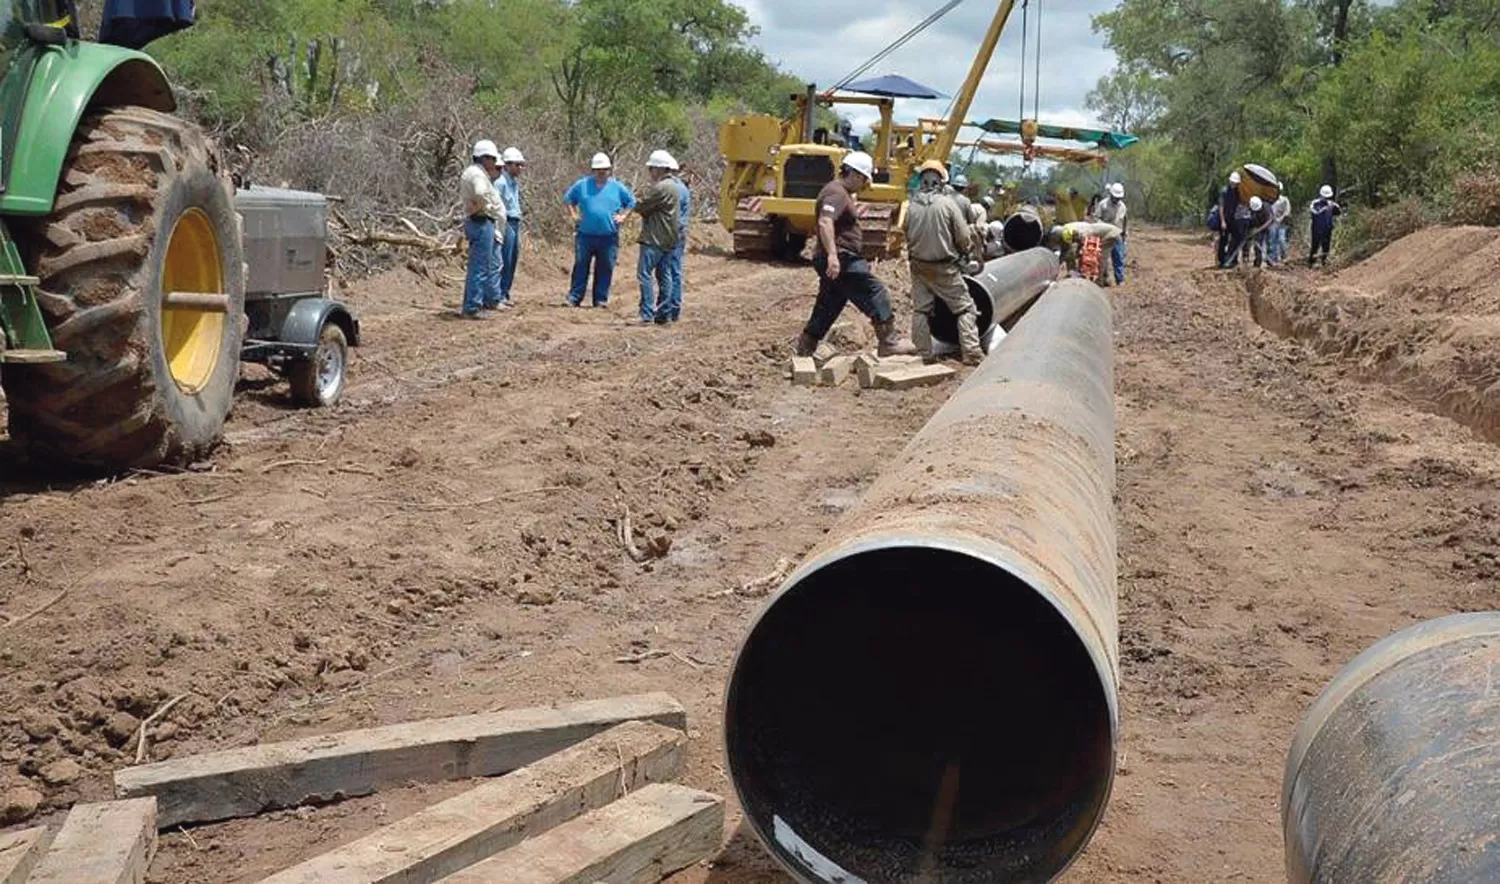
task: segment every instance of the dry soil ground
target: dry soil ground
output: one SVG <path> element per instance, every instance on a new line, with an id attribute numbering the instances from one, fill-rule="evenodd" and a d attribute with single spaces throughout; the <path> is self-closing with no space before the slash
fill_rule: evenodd
<path id="1" fill-rule="evenodd" d="M 741 264 L 705 252 L 691 257 L 687 314 L 674 328 L 627 327 L 636 293 L 622 278 L 609 311 L 561 309 L 564 267 L 540 254 L 527 257 L 516 310 L 488 323 L 457 323 L 439 310 L 457 295 L 403 272 L 352 289 L 368 330 L 343 407 L 324 413 L 289 410 L 281 387 L 248 380 L 221 452 L 200 471 L 77 485 L 41 484 L 14 467 L 0 486 L 0 611 L 14 617 L 58 601 L 0 634 L 0 813 L 54 820 L 71 802 L 107 797 L 110 772 L 134 759 L 134 726 L 167 699 L 186 694 L 151 744 L 152 759 L 369 725 L 650 690 L 668 690 L 689 708 L 692 785 L 727 794 L 718 725 L 721 691 L 738 638 L 760 602 L 734 590 L 809 549 L 954 387 L 899 393 L 793 388 L 781 376 L 788 344 L 811 301 L 811 270 Z M 1073 881 L 1273 881 L 1282 878 L 1278 799 L 1282 760 L 1298 717 L 1333 671 L 1380 636 L 1422 618 L 1495 605 L 1498 457 L 1421 387 L 1347 359 L 1313 329 L 1267 324 L 1312 339 L 1311 346 L 1265 331 L 1253 321 L 1245 281 L 1201 270 L 1209 249 L 1196 238 L 1141 231 L 1133 245 L 1138 266 L 1116 299 L 1122 740 L 1116 789 L 1103 826 L 1070 876 Z M 150 879 L 159 882 L 250 882 L 463 788 L 452 783 L 166 834 Z M 730 814 L 730 844 L 713 864 L 677 876 L 690 884 L 782 881 Z M 614 529 L 626 506 L 666 556 L 643 566 L 626 557 Z M 1247 286 L 1257 299 L 1312 297 L 1313 279 L 1297 274 Z"/>

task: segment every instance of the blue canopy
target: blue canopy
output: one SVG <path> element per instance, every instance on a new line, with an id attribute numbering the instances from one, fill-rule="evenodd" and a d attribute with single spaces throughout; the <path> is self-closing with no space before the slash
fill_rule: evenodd
<path id="1" fill-rule="evenodd" d="M 155 39 L 192 26 L 195 19 L 195 0 L 106 0 L 99 35 L 99 42 L 134 49 L 140 49 Z"/>
<path id="2" fill-rule="evenodd" d="M 882 76 L 856 81 L 844 86 L 843 90 L 865 94 L 896 98 L 910 98 L 923 99 L 946 98 L 946 94 L 897 74 L 888 74 Z"/>

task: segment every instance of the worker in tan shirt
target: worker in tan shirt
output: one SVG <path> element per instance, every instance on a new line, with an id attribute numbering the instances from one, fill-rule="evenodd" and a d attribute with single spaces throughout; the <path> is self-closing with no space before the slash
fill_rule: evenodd
<path id="1" fill-rule="evenodd" d="M 482 140 L 474 144 L 473 163 L 461 173 L 459 192 L 466 216 L 464 226 L 469 251 L 463 303 L 460 313 L 466 318 L 481 319 L 481 310 L 493 310 L 501 304 L 499 250 L 503 240 L 506 218 L 504 205 L 493 181 L 500 175 L 500 153 L 492 141 Z"/>
<path id="2" fill-rule="evenodd" d="M 919 168 L 919 190 L 910 200 L 906 215 L 905 233 L 911 276 L 913 311 L 912 340 L 923 357 L 931 360 L 933 354 L 930 321 L 936 298 L 941 298 L 957 319 L 960 352 L 965 365 L 976 365 L 984 358 L 977 327 L 976 308 L 961 271 L 973 247 L 973 226 L 953 198 L 942 193 L 948 175 L 942 163 L 929 160 Z"/>

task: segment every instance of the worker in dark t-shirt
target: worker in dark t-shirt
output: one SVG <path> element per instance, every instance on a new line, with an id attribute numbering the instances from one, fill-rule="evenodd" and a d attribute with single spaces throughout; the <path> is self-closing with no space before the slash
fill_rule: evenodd
<path id="1" fill-rule="evenodd" d="M 812 356 L 849 301 L 870 319 L 876 332 L 879 356 L 914 355 L 917 351 L 911 343 L 901 338 L 895 327 L 894 316 L 885 286 L 873 274 L 867 260 L 862 256 L 863 236 L 859 221 L 860 205 L 855 194 L 869 185 L 874 176 L 873 159 L 864 152 L 854 151 L 844 157 L 838 177 L 822 188 L 816 200 L 817 233 L 813 264 L 819 275 L 819 290 L 811 315 L 796 343 L 796 353 L 801 356 Z"/>

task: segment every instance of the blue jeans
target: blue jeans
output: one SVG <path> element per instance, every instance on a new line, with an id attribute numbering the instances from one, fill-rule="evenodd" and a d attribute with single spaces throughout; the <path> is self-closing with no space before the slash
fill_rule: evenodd
<path id="1" fill-rule="evenodd" d="M 1123 235 L 1116 239 L 1112 248 L 1111 253 L 1115 282 L 1119 284 L 1123 283 L 1125 278 L 1125 266 L 1127 254 L 1126 240 Z"/>
<path id="2" fill-rule="evenodd" d="M 575 260 L 568 299 L 572 305 L 577 306 L 581 304 L 592 264 L 593 276 L 592 303 L 596 306 L 602 306 L 607 303 L 618 251 L 618 236 L 614 234 L 595 235 L 578 233 L 575 237 Z"/>
<path id="3" fill-rule="evenodd" d="M 648 322 L 659 319 L 665 321 L 671 317 L 668 311 L 673 283 L 672 268 L 672 251 L 643 243 L 639 247 L 637 275 L 641 290 L 639 313 L 641 321 Z M 653 278 L 660 293 L 660 303 L 658 303 L 653 288 Z"/>
<path id="4" fill-rule="evenodd" d="M 1287 260 L 1289 251 L 1289 226 L 1283 222 L 1273 225 L 1270 231 L 1270 264 L 1275 265 Z"/>
<path id="5" fill-rule="evenodd" d="M 511 292 L 519 257 L 519 251 L 521 219 L 516 217 L 507 218 L 507 227 L 506 236 L 500 253 L 501 265 L 499 284 L 501 302 L 508 302 L 511 298 Z"/>
<path id="6" fill-rule="evenodd" d="M 683 299 L 684 269 L 685 253 L 687 241 L 687 230 L 680 230 L 678 244 L 669 256 L 671 275 L 670 297 L 664 298 L 664 310 L 669 321 L 675 321 L 680 318 Z"/>
<path id="7" fill-rule="evenodd" d="M 494 302 L 498 295 L 498 268 L 495 238 L 495 223 L 492 219 L 477 220 L 471 217 L 465 220 L 464 229 L 468 245 L 468 257 L 462 310 L 466 314 L 476 314 L 483 305 Z"/>

